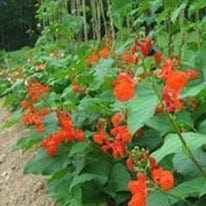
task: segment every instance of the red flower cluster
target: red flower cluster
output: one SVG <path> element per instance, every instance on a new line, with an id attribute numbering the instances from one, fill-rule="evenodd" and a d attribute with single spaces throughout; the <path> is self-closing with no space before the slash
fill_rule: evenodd
<path id="1" fill-rule="evenodd" d="M 147 37 L 144 42 L 141 42 L 139 43 L 140 45 L 141 52 L 144 57 L 148 56 L 150 52 L 152 44 L 152 41 L 150 37 Z"/>
<path id="2" fill-rule="evenodd" d="M 146 206 L 146 199 L 148 195 L 147 182 L 146 176 L 144 174 L 140 173 L 137 176 L 137 180 L 130 181 L 128 184 L 128 188 L 130 191 L 132 195 L 132 197 L 130 201 L 128 202 L 128 206 Z"/>
<path id="3" fill-rule="evenodd" d="M 28 87 L 28 93 L 32 101 L 37 101 L 41 95 L 42 95 L 48 92 L 48 87 L 45 86 L 38 82 L 33 82 L 29 84 Z"/>
<path id="4" fill-rule="evenodd" d="M 125 116 L 121 116 L 119 112 L 112 117 L 112 121 L 114 126 L 115 127 L 110 130 L 110 135 L 109 135 L 102 129 L 99 130 L 93 137 L 94 142 L 100 145 L 103 152 L 111 151 L 114 158 L 122 157 L 125 155 L 126 149 L 126 143 L 132 140 L 132 136 L 128 129 L 126 125 L 120 125 L 120 123 L 124 120 L 123 117 Z"/>
<path id="5" fill-rule="evenodd" d="M 172 60 L 168 59 L 164 64 L 162 68 L 162 70 L 159 76 L 159 77 L 165 81 L 165 85 L 163 89 L 163 98 L 165 106 L 165 109 L 169 112 L 173 112 L 178 111 L 182 109 L 183 105 L 179 98 L 180 94 L 182 90 L 186 85 L 188 83 L 189 79 L 193 79 L 197 77 L 198 76 L 197 72 L 193 70 L 185 72 L 181 71 L 174 70 L 174 66 Z"/>
<path id="6" fill-rule="evenodd" d="M 125 73 L 120 73 L 117 77 L 115 81 L 112 84 L 113 91 L 114 95 L 115 96 L 117 100 L 122 101 L 127 101 L 131 99 L 135 96 L 135 88 L 136 84 L 134 80 L 129 74 Z"/>
<path id="7" fill-rule="evenodd" d="M 48 88 L 37 81 L 35 80 L 32 81 L 34 82 L 30 82 L 27 89 L 28 91 L 29 97 L 29 101 L 25 100 L 21 102 L 21 107 L 27 112 L 22 116 L 21 120 L 24 124 L 29 125 L 34 125 L 37 132 L 39 132 L 39 133 L 44 131 L 44 126 L 42 122 L 42 118 L 50 113 L 50 111 L 48 108 L 38 109 L 33 105 L 34 102 L 38 100 L 40 96 L 47 92 L 48 92 Z"/>
<path id="8" fill-rule="evenodd" d="M 83 141 L 84 139 L 84 133 L 82 130 L 74 128 L 72 121 L 69 115 L 66 113 L 58 111 L 57 114 L 58 119 L 60 124 L 60 126 L 59 130 L 55 133 L 51 135 L 46 139 L 42 141 L 41 146 L 46 149 L 47 153 L 48 156 L 52 157 L 56 154 L 58 146 L 63 142 L 68 141 L 70 141 L 69 142 L 74 140 L 79 141 Z"/>
<path id="9" fill-rule="evenodd" d="M 167 170 L 165 170 L 157 165 L 155 159 L 151 157 L 149 158 L 150 164 L 150 171 L 152 179 L 153 179 L 154 183 L 161 187 L 164 191 L 167 191 L 173 188 L 174 184 L 174 178 L 173 173 Z"/>
<path id="10" fill-rule="evenodd" d="M 150 170 L 151 177 L 154 183 L 160 187 L 165 191 L 167 191 L 173 188 L 174 184 L 174 178 L 173 173 L 169 171 L 162 168 L 158 166 L 155 159 L 151 157 L 148 156 L 148 153 L 143 152 L 145 153 L 140 154 L 140 159 L 138 156 L 138 160 L 134 162 L 133 158 L 129 157 L 126 162 L 127 169 L 134 173 L 136 168 L 140 168 L 136 164 L 142 164 L 139 162 L 143 161 L 147 164 L 143 164 L 147 166 L 148 160 L 150 164 L 149 172 Z M 132 195 L 132 199 L 128 202 L 128 206 L 146 206 L 146 199 L 148 195 L 148 187 L 145 175 L 141 173 L 138 173 L 137 180 L 131 181 L 128 183 L 128 187 Z M 146 170 L 145 174 L 147 174 Z"/>
<path id="11" fill-rule="evenodd" d="M 25 113 L 22 117 L 22 119 L 21 119 L 24 124 L 29 125 L 34 125 L 37 132 L 40 133 L 44 131 L 44 126 L 42 122 L 42 118 L 50 113 L 50 110 L 47 108 L 42 109 L 40 110 L 36 110 L 32 108 L 32 109 L 29 108 L 27 113 Z"/>
<path id="12" fill-rule="evenodd" d="M 93 54 L 89 56 L 85 61 L 85 62 L 88 66 L 93 64 L 97 62 L 99 59 L 98 55 L 97 54 Z"/>
<path id="13" fill-rule="evenodd" d="M 122 59 L 123 59 L 125 64 L 127 65 L 132 64 L 137 64 L 138 62 L 137 56 L 134 54 L 129 52 L 126 52 L 122 53 Z"/>
<path id="14" fill-rule="evenodd" d="M 98 52 L 96 52 L 89 56 L 85 61 L 85 63 L 89 66 L 97 62 L 100 58 L 104 58 L 105 59 L 109 57 L 107 56 L 109 56 L 111 52 L 111 48 L 108 46 L 106 46 Z"/>

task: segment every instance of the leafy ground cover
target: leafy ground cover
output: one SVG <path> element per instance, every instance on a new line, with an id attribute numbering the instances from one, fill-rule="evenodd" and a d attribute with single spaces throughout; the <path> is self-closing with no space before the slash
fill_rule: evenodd
<path id="1" fill-rule="evenodd" d="M 200 206 L 205 204 L 205 181 L 206 177 L 205 158 L 205 145 L 206 141 L 205 132 L 205 54 L 206 50 L 205 37 L 205 15 L 204 11 L 206 4 L 202 1 L 189 2 L 151 1 L 137 2 L 132 0 L 127 2 L 119 1 L 111 1 L 108 7 L 108 14 L 103 10 L 100 17 L 110 25 L 107 33 L 101 38 L 102 32 L 93 35 L 94 39 L 88 40 L 89 35 L 79 15 L 85 17 L 84 10 L 68 15 L 67 10 L 62 10 L 55 5 L 63 1 L 53 1 L 49 8 L 47 0 L 41 4 L 37 13 L 44 25 L 44 29 L 34 48 L 30 49 L 25 48 L 20 51 L 9 53 L 2 53 L 1 84 L 1 94 L 6 97 L 4 104 L 14 110 L 13 118 L 5 123 L 5 127 L 9 127 L 18 122 L 22 122 L 30 132 L 18 141 L 15 148 L 25 150 L 35 146 L 39 147 L 37 156 L 29 161 L 24 169 L 24 173 L 40 174 L 46 177 L 48 184 L 48 193 L 57 200 L 57 204 L 73 206 L 109 205 L 150 206 L 174 206 L 193 205 Z M 80 37 L 82 25 L 83 26 L 84 41 Z M 100 3 L 94 10 L 87 5 L 93 15 Z M 46 7 L 54 10 L 46 10 L 47 16 L 43 15 Z M 58 14 L 63 18 L 53 18 Z"/>

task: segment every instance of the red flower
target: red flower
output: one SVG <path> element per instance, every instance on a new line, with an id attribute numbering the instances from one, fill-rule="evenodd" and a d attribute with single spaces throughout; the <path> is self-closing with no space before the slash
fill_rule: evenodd
<path id="1" fill-rule="evenodd" d="M 93 137 L 94 142 L 101 145 L 107 140 L 107 136 L 105 132 L 103 130 L 99 130 L 101 131 L 98 131 L 98 133 L 96 133 Z"/>
<path id="2" fill-rule="evenodd" d="M 190 79 L 196 79 L 198 76 L 198 72 L 194 70 L 190 70 L 186 72 L 187 77 Z"/>
<path id="3" fill-rule="evenodd" d="M 145 57 L 149 55 L 152 44 L 152 42 L 151 38 L 147 37 L 149 38 L 146 38 L 144 42 L 140 43 L 140 47 L 142 55 Z"/>
<path id="4" fill-rule="evenodd" d="M 168 75 L 168 79 L 166 81 L 165 87 L 168 88 L 170 88 L 176 90 L 177 92 L 181 91 L 186 84 L 187 84 L 188 80 L 188 78 L 185 72 L 181 71 L 173 71 L 169 74 L 171 75 Z"/>
<path id="5" fill-rule="evenodd" d="M 33 101 L 37 101 L 41 95 L 42 95 L 48 92 L 48 87 L 45 86 L 38 82 L 35 82 L 28 85 L 28 91 L 29 95 L 32 100 Z"/>
<path id="6" fill-rule="evenodd" d="M 42 141 L 41 146 L 45 148 L 49 157 L 50 156 L 51 157 L 55 155 L 58 147 L 61 143 L 66 142 L 74 141 L 75 140 L 80 142 L 84 140 L 84 133 L 82 130 L 74 128 L 73 125 L 72 121 L 68 113 L 60 111 L 57 111 L 57 117 L 59 121 L 60 125 L 60 127 L 58 131 Z"/>
<path id="7" fill-rule="evenodd" d="M 80 142 L 84 141 L 84 132 L 82 130 L 78 129 L 74 129 L 72 132 L 72 137 L 73 135 L 74 139 Z"/>
<path id="8" fill-rule="evenodd" d="M 21 120 L 24 124 L 29 125 L 34 125 L 36 130 L 38 133 L 43 132 L 44 128 L 43 124 L 42 123 L 42 116 L 40 114 L 33 112 L 29 112 L 23 115 Z"/>
<path id="9" fill-rule="evenodd" d="M 114 159 L 117 159 L 118 157 L 122 158 L 125 154 L 126 150 L 126 147 L 124 143 L 119 141 L 116 141 L 112 142 L 108 142 L 104 145 L 102 147 L 102 151 L 104 152 L 108 152 L 106 151 L 110 150 L 112 151 L 112 155 Z"/>
<path id="10" fill-rule="evenodd" d="M 183 104 L 182 103 L 179 99 L 179 91 L 173 90 L 168 89 L 170 88 L 164 87 L 163 91 L 163 95 L 164 105 L 166 109 L 169 113 L 173 113 L 173 112 L 181 110 L 183 108 Z"/>
<path id="11" fill-rule="evenodd" d="M 143 197 L 141 192 L 137 192 L 137 193 L 133 195 L 131 199 L 128 203 L 128 206 L 146 206 L 147 204 L 146 205 L 146 200 L 144 196 Z"/>
<path id="12" fill-rule="evenodd" d="M 113 115 L 111 119 L 112 122 L 114 127 L 120 125 L 120 124 L 124 119 L 125 118 L 123 113 L 117 113 Z"/>
<path id="13" fill-rule="evenodd" d="M 162 188 L 163 190 L 167 191 L 174 187 L 174 177 L 171 171 L 165 170 L 157 165 L 156 160 L 152 157 L 149 158 L 150 166 L 150 170 L 151 176 L 155 184 L 156 184 Z"/>
<path id="14" fill-rule="evenodd" d="M 128 52 L 124 52 L 123 54 L 122 52 L 122 57 L 126 65 L 127 64 L 137 64 L 138 61 L 136 56 L 135 55 Z"/>
<path id="15" fill-rule="evenodd" d="M 52 146 L 48 147 L 47 151 L 46 151 L 48 156 L 51 157 L 55 156 L 57 152 L 57 147 L 55 146 Z"/>
<path id="16" fill-rule="evenodd" d="M 159 78 L 166 80 L 167 80 L 169 76 L 172 72 L 173 70 L 173 65 L 174 67 L 172 60 L 171 59 L 167 59 L 165 63 L 163 65 L 161 72 L 159 76 Z"/>
<path id="17" fill-rule="evenodd" d="M 32 104 L 31 103 L 31 102 L 25 100 L 21 102 L 21 107 L 25 110 L 33 110 L 34 108 Z"/>
<path id="18" fill-rule="evenodd" d="M 107 58 L 108 57 L 110 53 L 110 49 L 106 47 L 104 48 L 103 49 L 99 51 L 99 54 L 98 52 L 99 57 L 103 58 Z"/>
<path id="19" fill-rule="evenodd" d="M 124 126 L 117 126 L 110 130 L 110 132 L 114 137 L 115 135 L 115 140 L 120 141 L 125 143 L 131 140 L 132 138 L 132 136 L 128 129 L 126 125 L 122 125 Z"/>
<path id="20" fill-rule="evenodd" d="M 126 161 L 126 166 L 129 171 L 133 172 L 134 170 L 134 163 L 131 157 L 129 157 Z"/>
<path id="21" fill-rule="evenodd" d="M 115 81 L 114 81 L 112 85 L 113 85 L 114 95 L 119 101 L 127 101 L 134 97 L 135 95 L 135 82 L 132 78 L 131 76 L 130 76 L 126 73 L 120 73 L 117 77 Z"/>
<path id="22" fill-rule="evenodd" d="M 99 59 L 98 55 L 94 54 L 93 54 L 85 60 L 86 64 L 89 66 L 97 62 Z"/>
<path id="23" fill-rule="evenodd" d="M 151 171 L 151 174 L 153 181 L 165 191 L 167 191 L 173 188 L 174 184 L 174 178 L 173 174 L 169 171 L 168 170 L 164 170 L 161 168 L 156 168 Z"/>
<path id="24" fill-rule="evenodd" d="M 161 62 L 162 58 L 162 53 L 158 51 L 155 51 L 154 56 L 155 63 L 158 64 Z"/>
<path id="25" fill-rule="evenodd" d="M 148 195 L 147 186 L 147 181 L 145 175 L 141 173 L 140 172 L 137 176 L 137 180 L 131 181 L 128 184 L 128 188 L 130 191 L 132 195 L 132 197 L 128 204 L 128 206 L 146 206 L 146 199 Z"/>
<path id="26" fill-rule="evenodd" d="M 60 111 L 58 111 L 57 112 L 56 111 L 57 117 L 61 126 L 66 129 L 70 129 L 74 126 L 73 125 L 72 121 L 68 113 Z"/>

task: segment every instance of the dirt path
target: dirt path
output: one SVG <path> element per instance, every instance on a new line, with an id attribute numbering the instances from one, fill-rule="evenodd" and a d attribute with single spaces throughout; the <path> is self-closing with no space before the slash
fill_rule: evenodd
<path id="1" fill-rule="evenodd" d="M 2 126 L 6 120 L 8 120 L 11 115 L 9 112 L 2 108 L 2 100 L 0 100 L 0 206 L 52 206 L 55 204 L 45 195 L 46 185 L 44 180 L 42 177 L 29 175 L 23 175 L 23 169 L 26 163 L 35 153 L 34 151 L 28 151 L 24 153 L 20 151 L 12 151 L 12 147 L 23 134 L 20 126 L 13 127 L 10 130 L 2 129 Z"/>

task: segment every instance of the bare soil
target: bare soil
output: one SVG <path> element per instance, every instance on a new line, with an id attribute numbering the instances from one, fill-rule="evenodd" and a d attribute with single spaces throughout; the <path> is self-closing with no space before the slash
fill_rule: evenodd
<path id="1" fill-rule="evenodd" d="M 29 175 L 23 175 L 23 170 L 25 165 L 28 160 L 32 158 L 35 154 L 35 150 L 29 150 L 25 152 L 19 151 L 12 151 L 13 147 L 19 138 L 23 136 L 23 129 L 20 124 L 10 129 L 3 129 L 2 127 L 7 120 L 11 117 L 11 113 L 3 108 L 2 107 L 2 100 L 0 100 L 0 206 L 54 206 L 54 201 L 49 198 L 46 194 L 46 183 L 43 177 L 39 176 Z"/>

